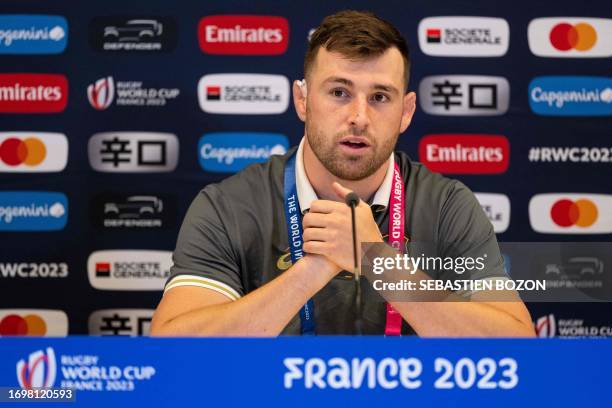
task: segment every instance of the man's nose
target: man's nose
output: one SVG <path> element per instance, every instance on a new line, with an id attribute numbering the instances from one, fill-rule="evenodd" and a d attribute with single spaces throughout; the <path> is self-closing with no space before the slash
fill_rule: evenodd
<path id="1" fill-rule="evenodd" d="M 367 97 L 359 95 L 352 100 L 349 106 L 349 121 L 351 126 L 358 128 L 365 128 L 369 123 L 369 113 L 368 111 L 369 107 Z"/>

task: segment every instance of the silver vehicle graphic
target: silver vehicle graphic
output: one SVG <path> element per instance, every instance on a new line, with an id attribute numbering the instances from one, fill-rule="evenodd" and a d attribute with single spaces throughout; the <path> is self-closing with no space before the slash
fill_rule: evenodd
<path id="1" fill-rule="evenodd" d="M 119 218 L 139 218 L 148 215 L 153 215 L 161 213 L 163 209 L 163 201 L 155 196 L 130 196 L 123 203 L 113 202 L 105 203 L 104 210 L 104 215 L 113 214 Z"/>
<path id="2" fill-rule="evenodd" d="M 604 269 L 604 263 L 596 257 L 573 257 L 569 259 L 567 263 L 562 265 L 558 264 L 547 264 L 545 270 L 545 274 L 551 274 L 568 277 L 567 278 L 579 277 L 587 275 L 593 275 L 591 276 L 602 274 Z"/>
<path id="3" fill-rule="evenodd" d="M 113 39 L 117 41 L 134 41 L 149 40 L 162 34 L 163 29 L 163 25 L 159 22 L 155 20 L 142 20 L 129 20 L 123 25 L 108 26 L 104 28 L 104 38 Z"/>

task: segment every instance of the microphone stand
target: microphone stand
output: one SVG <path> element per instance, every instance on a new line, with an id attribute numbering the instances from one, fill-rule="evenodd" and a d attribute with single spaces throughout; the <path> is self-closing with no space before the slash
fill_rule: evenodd
<path id="1" fill-rule="evenodd" d="M 345 197 L 346 203 L 351 209 L 352 235 L 353 247 L 354 269 L 353 269 L 355 284 L 355 308 L 356 312 L 355 329 L 357 335 L 362 335 L 363 322 L 362 319 L 362 299 L 361 276 L 361 272 L 359 268 L 356 229 L 356 214 L 355 216 L 356 207 L 360 200 L 356 193 L 352 192 Z"/>

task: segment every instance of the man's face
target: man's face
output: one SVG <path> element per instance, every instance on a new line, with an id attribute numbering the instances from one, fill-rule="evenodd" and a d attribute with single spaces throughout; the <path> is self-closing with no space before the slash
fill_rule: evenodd
<path id="1" fill-rule="evenodd" d="M 320 48 L 307 80 L 308 93 L 305 120 L 308 141 L 315 155 L 328 171 L 338 178 L 346 180 L 360 180 L 371 175 L 387 161 L 396 144 L 399 134 L 405 130 L 408 125 L 414 109 L 414 94 L 404 95 L 404 65 L 402 56 L 396 48 L 391 48 L 379 56 L 363 60 L 350 60 L 336 52 L 329 52 L 324 48 Z"/>

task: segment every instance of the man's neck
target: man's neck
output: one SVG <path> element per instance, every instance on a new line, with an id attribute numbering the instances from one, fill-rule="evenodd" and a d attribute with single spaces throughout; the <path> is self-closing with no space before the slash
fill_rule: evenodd
<path id="1" fill-rule="evenodd" d="M 388 161 L 378 169 L 371 175 L 364 179 L 355 181 L 340 179 L 329 172 L 316 156 L 310 146 L 307 138 L 305 137 L 303 153 L 303 162 L 307 178 L 320 199 L 339 201 L 340 200 L 332 188 L 332 184 L 335 180 L 345 187 L 355 192 L 363 201 L 368 202 L 380 187 L 384 180 L 388 166 Z"/>

